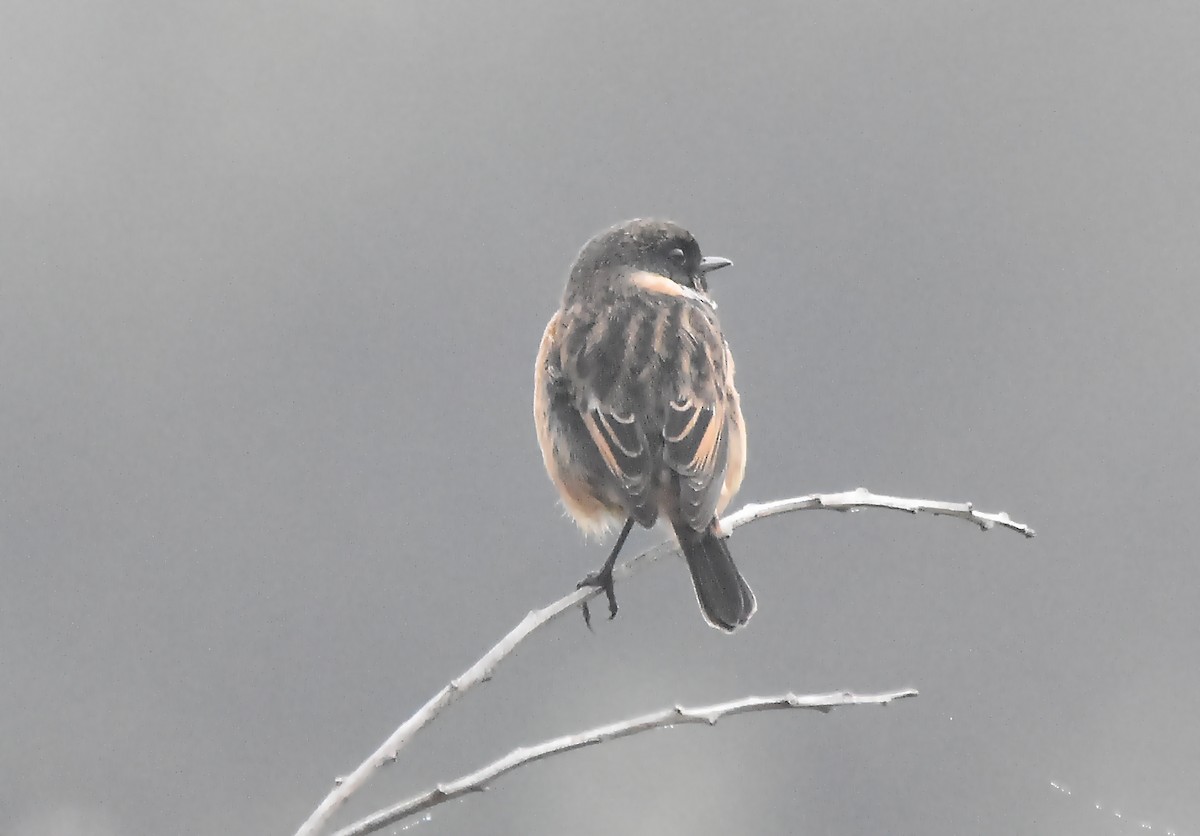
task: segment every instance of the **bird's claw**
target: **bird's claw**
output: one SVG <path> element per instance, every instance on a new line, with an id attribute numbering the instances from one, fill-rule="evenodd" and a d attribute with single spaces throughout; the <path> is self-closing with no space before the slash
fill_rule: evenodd
<path id="1" fill-rule="evenodd" d="M 614 619 L 618 611 L 618 607 L 615 595 L 612 568 L 607 568 L 599 571 L 590 573 L 577 584 L 577 588 L 591 587 L 601 589 L 605 592 L 609 608 L 609 620 Z M 585 600 L 581 605 L 585 624 L 590 631 L 592 628 L 588 604 Z"/>

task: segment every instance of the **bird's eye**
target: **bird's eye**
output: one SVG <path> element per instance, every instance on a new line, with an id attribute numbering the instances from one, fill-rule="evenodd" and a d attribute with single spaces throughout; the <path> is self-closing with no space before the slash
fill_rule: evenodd
<path id="1" fill-rule="evenodd" d="M 686 261 L 686 256 L 684 252 L 681 248 L 675 248 L 670 251 L 669 256 L 675 262 L 682 265 Z"/>

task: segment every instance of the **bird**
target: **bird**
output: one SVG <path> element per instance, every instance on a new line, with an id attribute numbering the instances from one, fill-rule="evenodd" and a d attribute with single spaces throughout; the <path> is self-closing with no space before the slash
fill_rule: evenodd
<path id="1" fill-rule="evenodd" d="M 710 626 L 731 633 L 746 624 L 757 609 L 756 597 L 733 561 L 718 518 L 743 482 L 746 463 L 746 428 L 734 379 L 735 364 L 717 317 L 717 306 L 708 292 L 709 273 L 732 265 L 729 259 L 703 255 L 695 237 L 679 224 L 663 219 L 637 218 L 596 233 L 582 248 L 571 266 L 560 305 L 545 328 L 535 362 L 534 419 L 542 460 L 568 514 L 586 534 L 603 534 L 617 525 L 622 526 L 605 564 L 578 583 L 605 591 L 611 620 L 618 611 L 612 576 L 617 556 L 635 523 L 650 529 L 661 519 L 670 524 L 688 567 L 700 611 Z M 582 612 L 590 629 L 590 617 L 585 602 Z"/>

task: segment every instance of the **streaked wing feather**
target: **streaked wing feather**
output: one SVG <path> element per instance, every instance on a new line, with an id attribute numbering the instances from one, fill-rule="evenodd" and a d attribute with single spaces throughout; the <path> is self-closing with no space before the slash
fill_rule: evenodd
<path id="1" fill-rule="evenodd" d="M 654 330 L 656 309 L 649 305 L 632 304 L 612 309 L 601 319 L 569 320 L 562 350 L 562 362 L 575 394 L 575 405 L 592 441 L 613 478 L 612 487 L 624 497 L 629 513 L 644 525 L 652 525 L 657 517 L 657 508 L 652 495 L 659 453 L 658 446 L 648 439 L 658 431 L 645 426 L 634 407 L 645 397 L 646 383 L 637 377 L 642 368 L 629 354 L 636 354 L 638 343 L 648 343 Z"/>
<path id="2" fill-rule="evenodd" d="M 678 475 L 678 504 L 681 518 L 696 531 L 703 530 L 711 522 L 720 499 L 729 459 L 731 439 L 728 368 L 725 344 L 711 309 L 691 303 L 680 318 L 677 373 L 673 381 L 672 401 L 668 404 L 664 430 L 664 460 Z"/>
<path id="3" fill-rule="evenodd" d="M 698 401 L 696 397 L 691 396 L 670 403 L 664 434 L 664 460 L 678 475 L 679 494 L 678 499 L 681 518 L 697 530 L 702 530 L 712 519 L 719 500 L 728 458 L 729 445 L 724 404 L 719 402 L 707 404 Z"/>

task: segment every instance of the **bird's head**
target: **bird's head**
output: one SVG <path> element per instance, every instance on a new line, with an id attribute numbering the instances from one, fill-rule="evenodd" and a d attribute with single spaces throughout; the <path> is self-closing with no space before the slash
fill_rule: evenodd
<path id="1" fill-rule="evenodd" d="M 671 221 L 656 219 L 634 219 L 609 228 L 592 238 L 581 251 L 572 269 L 572 280 L 600 274 L 613 277 L 643 271 L 662 275 L 681 285 L 703 293 L 707 292 L 707 273 L 732 264 L 728 259 L 717 257 L 704 257 L 697 242 L 690 232 Z"/>

